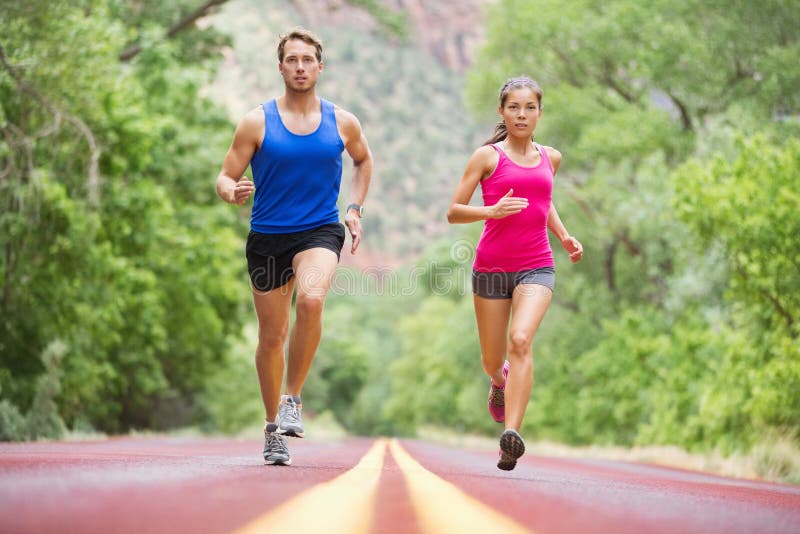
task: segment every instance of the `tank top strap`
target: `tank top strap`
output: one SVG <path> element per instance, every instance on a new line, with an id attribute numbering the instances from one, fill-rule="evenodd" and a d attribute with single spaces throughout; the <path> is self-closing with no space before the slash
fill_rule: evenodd
<path id="1" fill-rule="evenodd" d="M 336 126 L 335 107 L 333 103 L 324 99 L 320 98 L 321 103 L 322 117 L 322 122 L 325 123 L 327 127 L 333 126 L 334 129 Z"/>
<path id="2" fill-rule="evenodd" d="M 500 159 L 499 161 L 501 161 L 508 158 L 504 151 L 500 145 L 499 141 L 498 143 L 494 143 L 489 146 L 491 146 L 496 150 L 498 154 Z"/>
<path id="3" fill-rule="evenodd" d="M 261 147 L 265 147 L 269 132 L 274 130 L 280 126 L 280 122 L 276 99 L 272 99 L 264 102 L 261 105 L 264 118 L 264 133 L 262 138 Z"/>
<path id="4" fill-rule="evenodd" d="M 540 154 L 540 155 L 547 164 L 551 172 L 555 174 L 554 168 L 545 148 L 541 145 L 537 143 L 534 143 L 535 147 L 536 147 Z"/>
<path id="5" fill-rule="evenodd" d="M 279 112 L 278 111 L 276 99 L 272 99 L 262 103 L 261 106 L 263 110 L 266 115 L 273 115 Z"/>

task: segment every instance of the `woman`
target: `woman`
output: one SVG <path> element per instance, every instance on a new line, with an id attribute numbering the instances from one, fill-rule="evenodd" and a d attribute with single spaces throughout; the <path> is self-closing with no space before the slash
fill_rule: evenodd
<path id="1" fill-rule="evenodd" d="M 485 220 L 484 231 L 477 246 L 472 278 L 475 311 L 481 348 L 483 369 L 490 378 L 489 411 L 495 421 L 504 423 L 505 429 L 500 439 L 499 469 L 512 470 L 526 449 L 519 431 L 533 384 L 532 341 L 551 301 L 555 278 L 553 257 L 547 234 L 548 229 L 558 238 L 573 263 L 581 260 L 583 249 L 579 241 L 570 235 L 561 221 L 552 200 L 553 179 L 562 159 L 558 150 L 533 143 L 533 134 L 542 114 L 542 89 L 528 77 L 512 78 L 501 88 L 498 109 L 501 119 L 492 138 L 474 152 L 456 189 L 447 214 L 449 223 L 468 223 Z M 480 182 L 484 206 L 470 206 L 469 202 Z"/>

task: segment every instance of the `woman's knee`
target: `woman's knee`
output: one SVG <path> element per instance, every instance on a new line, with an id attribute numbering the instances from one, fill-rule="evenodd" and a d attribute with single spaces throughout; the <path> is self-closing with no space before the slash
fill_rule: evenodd
<path id="1" fill-rule="evenodd" d="M 532 339 L 532 335 L 524 331 L 517 330 L 519 331 L 512 330 L 509 335 L 509 352 L 518 356 L 531 356 Z"/>
<path id="2" fill-rule="evenodd" d="M 505 358 L 505 355 L 489 356 L 482 354 L 481 361 L 484 372 L 489 375 L 492 375 L 499 371 L 503 366 Z"/>

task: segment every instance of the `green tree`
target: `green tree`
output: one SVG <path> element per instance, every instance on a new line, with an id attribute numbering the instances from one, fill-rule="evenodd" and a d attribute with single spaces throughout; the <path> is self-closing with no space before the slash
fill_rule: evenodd
<path id="1" fill-rule="evenodd" d="M 708 161 L 693 160 L 676 171 L 676 178 L 684 185 L 675 200 L 680 218 L 696 233 L 700 247 L 722 247 L 729 280 L 725 296 L 729 305 L 728 328 L 745 334 L 733 337 L 721 364 L 717 378 L 707 389 L 709 399 L 717 404 L 713 414 L 717 420 L 727 421 L 744 416 L 744 428 L 735 428 L 752 439 L 767 426 L 797 431 L 800 427 L 800 267 L 800 253 L 797 248 L 797 237 L 800 233 L 800 194 L 797 186 L 800 173 L 800 141 L 796 137 L 779 143 L 764 134 L 737 141 L 734 159 L 718 156 Z M 745 391 L 741 402 L 734 405 L 723 403 L 732 391 Z"/>
<path id="2" fill-rule="evenodd" d="M 800 74 L 793 60 L 800 44 L 796 31 L 800 14 L 781 1 L 770 2 L 753 18 L 739 1 L 638 4 L 630 1 L 558 3 L 509 0 L 490 6 L 487 43 L 469 77 L 468 94 L 476 113 L 489 117 L 497 105 L 497 89 L 508 77 L 529 73 L 544 86 L 544 114 L 536 139 L 560 149 L 565 158 L 556 181 L 555 201 L 569 229 L 585 243 L 585 261 L 572 268 L 556 253 L 560 284 L 534 347 L 537 376 L 526 431 L 573 442 L 678 442 L 684 446 L 749 445 L 756 433 L 747 429 L 756 406 L 764 425 L 795 425 L 798 405 L 790 392 L 797 390 L 788 339 L 774 337 L 776 319 L 791 330 L 784 310 L 796 294 L 791 277 L 774 277 L 776 271 L 796 267 L 796 259 L 768 261 L 756 251 L 743 253 L 745 240 L 758 240 L 767 227 L 754 225 L 731 257 L 727 239 L 702 239 L 696 225 L 717 210 L 733 202 L 708 195 L 717 189 L 688 178 L 696 171 L 672 172 L 690 157 L 728 157 L 741 149 L 730 142 L 738 130 L 757 128 L 796 138 L 798 103 L 795 87 Z M 740 320 L 729 322 L 747 300 L 760 302 L 760 314 L 772 314 L 772 323 L 760 320 L 748 336 L 722 336 L 747 324 Z M 796 198 L 786 194 L 785 177 L 766 164 L 762 179 L 771 183 L 761 192 L 796 209 Z M 750 377 L 763 371 L 740 372 L 757 357 L 783 362 L 767 371 L 758 389 Z M 737 207 L 765 221 L 767 213 L 750 206 L 761 197 L 743 194 Z M 791 225 L 777 232 L 777 241 L 797 233 Z M 727 267 L 729 257 L 740 272 L 738 281 Z M 728 219 L 725 226 L 740 236 L 738 223 Z M 730 298 L 734 287 L 749 297 Z M 674 207 L 693 213 L 677 218 Z M 769 237 L 767 250 L 776 251 L 776 243 Z M 719 373 L 729 378 L 717 388 Z M 696 195 L 696 202 L 686 203 L 686 195 Z M 753 37 L 749 41 L 735 38 L 745 33 Z"/>
<path id="3" fill-rule="evenodd" d="M 247 311 L 239 239 L 233 231 L 242 225 L 233 212 L 212 202 L 214 170 L 224 151 L 231 127 L 225 115 L 199 94 L 214 71 L 186 52 L 190 39 L 154 40 L 129 62 L 121 63 L 118 56 L 141 27 L 157 27 L 162 12 L 145 13 L 129 28 L 124 19 L 128 3 L 4 2 L 0 43 L 0 127 L 2 131 L 0 197 L 0 279 L 3 283 L 0 311 L 0 388 L 6 401 L 33 421 L 53 412 L 51 400 L 68 428 L 80 425 L 113 432 L 135 427 L 164 427 L 191 421 L 208 375 L 223 367 L 230 336 L 239 335 L 241 319 Z M 54 343 L 64 348 L 57 360 L 44 357 Z M 57 435 L 41 425 L 31 436 Z M 45 377 L 53 378 L 42 397 Z"/>

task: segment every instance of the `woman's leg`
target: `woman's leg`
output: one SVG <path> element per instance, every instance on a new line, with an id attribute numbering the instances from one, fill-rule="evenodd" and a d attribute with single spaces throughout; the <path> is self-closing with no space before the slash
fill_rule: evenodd
<path id="1" fill-rule="evenodd" d="M 532 342 L 535 334 L 549 306 L 553 292 L 547 287 L 536 284 L 520 284 L 514 290 L 511 307 L 512 311 L 511 324 L 508 336 L 508 355 L 510 367 L 505 390 L 505 428 L 516 430 L 520 428 L 532 388 L 533 376 Z"/>
<path id="2" fill-rule="evenodd" d="M 511 309 L 511 299 L 489 299 L 474 295 L 474 302 L 481 352 L 482 365 L 485 373 L 489 376 L 495 385 L 500 386 L 504 385 L 503 366 L 507 353 L 507 338 L 508 326 Z"/>

